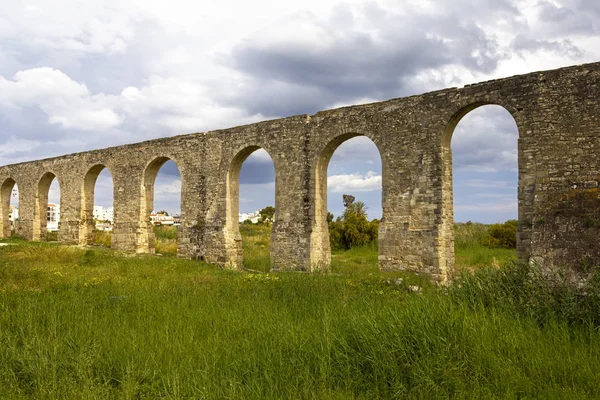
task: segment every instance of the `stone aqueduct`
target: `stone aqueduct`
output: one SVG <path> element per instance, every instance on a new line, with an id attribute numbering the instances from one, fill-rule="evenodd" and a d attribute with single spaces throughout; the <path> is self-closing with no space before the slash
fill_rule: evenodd
<path id="1" fill-rule="evenodd" d="M 16 182 L 20 193 L 20 218 L 16 233 L 31 240 L 39 240 L 47 222 L 45 216 L 49 185 L 57 177 L 61 190 L 60 242 L 87 245 L 92 239 L 93 192 L 96 179 L 103 168 L 109 169 L 114 181 L 114 249 L 130 252 L 153 252 L 153 235 L 148 216 L 153 206 L 153 186 L 157 171 L 168 160 L 173 160 L 180 170 L 182 183 L 181 207 L 182 227 L 178 243 L 178 255 L 236 268 L 242 264 L 241 240 L 238 227 L 238 178 L 242 163 L 257 148 L 264 148 L 273 160 L 276 174 L 275 215 L 271 240 L 271 264 L 273 269 L 316 270 L 328 267 L 330 255 L 326 217 L 326 179 L 328 162 L 335 149 L 344 141 L 360 134 L 369 137 L 378 147 L 382 162 L 382 218 L 379 234 L 379 268 L 412 270 L 428 274 L 441 283 L 451 278 L 454 269 L 453 234 L 452 177 L 450 142 L 454 127 L 464 115 L 480 105 L 499 104 L 511 113 L 518 127 L 518 216 L 517 253 L 520 260 L 539 263 L 546 268 L 563 268 L 571 273 L 581 272 L 585 266 L 600 265 L 600 199 L 598 191 L 600 176 L 600 62 L 480 83 L 371 104 L 347 107 L 263 122 L 235 128 L 179 136 L 0 167 L 0 237 L 10 235 L 8 216 L 11 189 Z"/>

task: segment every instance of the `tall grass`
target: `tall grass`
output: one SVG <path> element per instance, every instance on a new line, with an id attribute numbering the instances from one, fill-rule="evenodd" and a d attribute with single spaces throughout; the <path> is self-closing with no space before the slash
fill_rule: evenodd
<path id="1" fill-rule="evenodd" d="M 447 289 L 427 286 L 422 294 L 409 293 L 407 279 L 395 281 L 377 271 L 364 270 L 364 274 L 235 273 L 198 262 L 167 257 L 125 257 L 101 248 L 87 250 L 53 244 L 14 241 L 0 252 L 0 398 L 233 398 L 256 399 L 308 398 L 323 399 L 362 398 L 590 398 L 599 397 L 600 355 L 599 307 L 600 279 L 597 275 L 585 294 L 546 279 L 527 266 L 485 269 L 475 274 L 462 274 L 459 284 Z"/>
<path id="2" fill-rule="evenodd" d="M 155 251 L 157 254 L 173 256 L 177 255 L 177 246 L 178 228 L 174 226 L 154 226 L 155 242 Z"/>
<path id="3" fill-rule="evenodd" d="M 487 266 L 498 266 L 516 259 L 516 253 L 515 249 L 496 248 L 490 248 L 484 245 L 488 236 L 488 224 L 470 223 L 456 223 L 454 227 L 455 265 L 458 271 L 464 268 L 475 269 Z"/>
<path id="4" fill-rule="evenodd" d="M 270 239 L 271 227 L 264 225 L 254 225 L 240 224 L 240 232 L 242 237 L 243 259 L 243 264 L 246 269 L 267 272 L 271 269 L 270 260 Z"/>

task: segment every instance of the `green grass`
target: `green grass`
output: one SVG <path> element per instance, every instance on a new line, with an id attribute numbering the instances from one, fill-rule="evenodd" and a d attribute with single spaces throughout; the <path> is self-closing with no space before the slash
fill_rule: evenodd
<path id="1" fill-rule="evenodd" d="M 240 232 L 242 236 L 243 260 L 244 269 L 245 268 L 258 271 L 267 272 L 271 269 L 270 260 L 270 238 L 271 228 L 264 225 L 250 225 L 240 224 Z"/>
<path id="2" fill-rule="evenodd" d="M 600 375 L 600 334 L 590 314 L 594 308 L 564 294 L 559 296 L 517 269 L 483 271 L 449 290 L 426 286 L 423 294 L 409 294 L 407 281 L 397 284 L 375 271 L 361 274 L 234 273 L 198 262 L 167 257 L 125 257 L 108 250 L 15 241 L 0 252 L 0 398 L 271 398 L 440 398 L 457 397 L 480 398 L 587 398 L 600 396 L 597 380 Z"/>
<path id="3" fill-rule="evenodd" d="M 200 262 L 169 257 L 126 256 L 102 247 L 90 249 L 10 238 L 10 246 L 0 247 L 0 398 L 14 399 L 111 398 L 367 399 L 376 398 L 540 398 L 575 399 L 600 398 L 600 274 L 595 275 L 584 295 L 560 279 L 547 280 L 533 268 L 509 262 L 497 268 L 480 268 L 474 273 L 463 273 L 451 288 L 436 287 L 417 274 L 379 272 L 376 266 L 377 250 L 372 246 L 332 254 L 332 273 L 253 273 L 228 271 Z M 256 259 L 268 249 L 268 228 L 243 228 L 244 246 L 259 244 Z M 411 293 L 410 285 L 421 285 L 423 293 Z"/>
<path id="4" fill-rule="evenodd" d="M 487 266 L 499 266 L 512 261 L 516 261 L 516 253 L 515 249 L 496 248 L 490 248 L 483 245 L 484 240 L 487 235 L 488 225 L 477 223 L 457 223 L 454 230 L 455 242 L 455 266 L 458 272 L 464 269 L 475 269 Z"/>

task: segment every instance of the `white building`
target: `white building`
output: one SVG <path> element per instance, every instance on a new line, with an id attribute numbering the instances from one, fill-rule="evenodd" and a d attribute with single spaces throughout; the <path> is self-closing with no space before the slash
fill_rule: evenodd
<path id="1" fill-rule="evenodd" d="M 112 207 L 106 207 L 94 205 L 93 212 L 93 217 L 95 220 L 102 221 L 108 221 L 112 224 L 114 221 L 114 208 Z"/>
<path id="2" fill-rule="evenodd" d="M 47 231 L 58 231 L 58 225 L 60 221 L 60 204 L 48 203 L 47 212 Z"/>
<path id="3" fill-rule="evenodd" d="M 150 220 L 153 225 L 167 225 L 171 226 L 175 225 L 175 220 L 173 217 L 166 214 L 160 213 L 154 213 L 154 212 L 150 214 Z"/>
<path id="4" fill-rule="evenodd" d="M 19 209 L 16 207 L 12 205 L 10 205 L 9 212 L 9 219 L 13 224 L 19 217 Z"/>
<path id="5" fill-rule="evenodd" d="M 16 221 L 19 219 L 19 210 L 16 206 L 10 205 L 9 212 L 9 219 L 11 227 L 11 230 L 15 230 Z"/>
<path id="6" fill-rule="evenodd" d="M 248 219 L 254 223 L 258 223 L 258 222 L 260 218 L 260 213 L 258 210 L 251 213 L 239 213 L 239 216 L 238 221 L 241 223 Z"/>

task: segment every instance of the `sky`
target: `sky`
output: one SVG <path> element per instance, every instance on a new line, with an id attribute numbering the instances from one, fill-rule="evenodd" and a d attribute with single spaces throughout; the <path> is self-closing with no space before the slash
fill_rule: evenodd
<path id="1" fill-rule="evenodd" d="M 600 2 L 588 0 L 414 0 L 330 1 L 326 0 L 280 1 L 139 1 L 115 0 L 93 2 L 78 0 L 0 1 L 0 165 L 31 160 L 174 135 L 223 128 L 343 106 L 390 99 L 492 79 L 600 60 Z M 472 111 L 459 123 L 452 138 L 455 210 L 456 221 L 495 222 L 517 217 L 517 128 L 511 116 L 501 107 L 487 106 Z M 342 194 L 351 194 L 368 205 L 369 218 L 381 217 L 381 162 L 376 147 L 367 138 L 355 138 L 338 147 L 328 168 L 328 209 L 338 216 L 343 211 Z M 248 212 L 274 204 L 274 172 L 269 155 L 258 150 L 243 165 L 240 180 L 240 212 Z M 178 213 L 180 177 L 175 164 L 162 168 L 156 182 L 155 208 Z M 96 204 L 108 206 L 112 203 L 112 183 L 106 170 L 97 181 Z M 50 201 L 58 201 L 58 184 L 52 184 Z"/>

